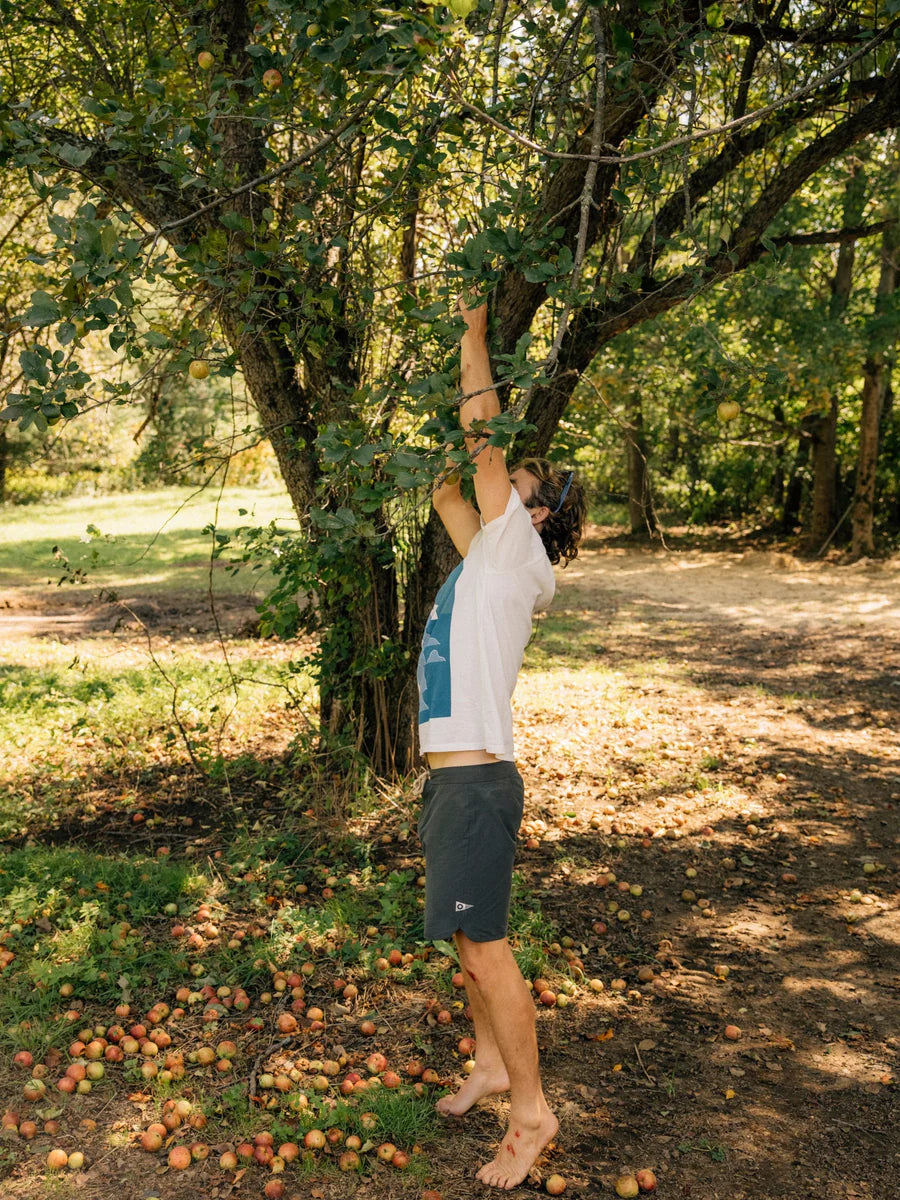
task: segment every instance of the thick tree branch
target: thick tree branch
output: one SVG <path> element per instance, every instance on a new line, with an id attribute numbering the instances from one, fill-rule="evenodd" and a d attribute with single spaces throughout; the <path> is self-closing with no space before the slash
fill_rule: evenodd
<path id="1" fill-rule="evenodd" d="M 596 161 L 600 163 L 619 166 L 660 156 L 668 151 L 702 140 L 723 135 L 762 119 L 788 104 L 805 97 L 825 83 L 843 74 L 853 65 L 890 37 L 900 26 L 899 19 L 872 37 L 863 48 L 850 55 L 809 83 L 797 88 L 781 99 L 745 115 L 717 125 L 698 129 L 650 148 L 630 154 L 608 154 L 594 155 L 590 152 L 555 151 L 534 142 L 506 126 L 481 108 L 458 96 L 454 102 L 477 119 L 501 131 L 514 142 L 545 158 L 586 162 Z M 428 96 L 436 100 L 440 97 Z"/>
<path id="2" fill-rule="evenodd" d="M 857 45 L 862 35 L 871 31 L 862 27 L 857 23 L 833 29 L 822 27 L 807 30 L 784 27 L 774 22 L 727 21 L 719 32 L 724 34 L 753 39 L 762 38 L 765 42 L 773 44 L 783 43 L 793 45 L 823 46 L 828 45 Z"/>
<path id="3" fill-rule="evenodd" d="M 533 391 L 526 418 L 537 428 L 516 446 L 516 453 L 545 453 L 576 384 L 598 351 L 617 335 L 663 313 L 697 293 L 702 288 L 750 266 L 766 251 L 761 239 L 774 218 L 794 193 L 820 168 L 867 136 L 900 126 L 900 67 L 896 66 L 878 97 L 801 150 L 766 188 L 744 216 L 729 247 L 707 259 L 704 264 L 659 282 L 648 280 L 639 292 L 584 309 L 572 322 L 560 354 L 561 371 L 546 385 Z"/>
<path id="4" fill-rule="evenodd" d="M 832 231 L 821 231 L 804 234 L 790 234 L 780 235 L 771 239 L 772 243 L 778 246 L 789 244 L 793 246 L 823 244 L 835 244 L 852 243 L 859 239 L 873 236 L 897 224 L 897 219 L 892 218 L 870 225 L 864 225 Z"/>
<path id="5" fill-rule="evenodd" d="M 688 178 L 688 190 L 692 205 L 707 194 L 743 161 L 801 122 L 821 112 L 843 95 L 844 84 L 832 82 L 809 102 L 785 107 L 772 114 L 769 121 L 754 128 L 737 134 L 729 140 L 719 153 L 696 168 Z M 640 239 L 631 261 L 631 271 L 652 272 L 657 254 L 664 245 L 683 225 L 687 214 L 684 193 L 681 189 L 665 201 Z M 850 97 L 872 95 L 872 81 L 866 80 L 851 86 Z"/>

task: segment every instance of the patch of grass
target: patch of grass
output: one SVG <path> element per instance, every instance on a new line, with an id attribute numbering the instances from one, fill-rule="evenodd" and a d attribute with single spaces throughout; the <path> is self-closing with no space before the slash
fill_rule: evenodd
<path id="1" fill-rule="evenodd" d="M 275 488 L 246 489 L 226 488 L 219 498 L 217 489 L 172 488 L 91 498 L 73 497 L 35 507 L 6 506 L 0 538 L 0 586 L 44 587 L 49 579 L 55 582 L 65 574 L 64 559 L 69 563 L 69 573 L 85 571 L 89 586 L 114 591 L 139 586 L 145 594 L 177 588 L 205 590 L 208 581 L 211 535 L 201 531 L 212 523 L 225 532 L 249 522 L 264 524 L 274 519 L 287 525 L 296 519 L 285 491 Z M 257 586 L 258 576 L 249 572 L 227 573 L 221 563 L 215 570 L 217 591 L 240 592 Z"/>
<path id="2" fill-rule="evenodd" d="M 399 1088 L 395 1090 L 379 1089 L 373 1093 L 370 1101 L 367 1094 L 366 1105 L 378 1118 L 380 1135 L 403 1146 L 410 1146 L 435 1133 L 439 1125 L 439 1120 L 433 1103 L 428 1096 L 420 1097 L 407 1088 Z"/>
<path id="3" fill-rule="evenodd" d="M 707 1154 L 713 1162 L 723 1162 L 727 1160 L 727 1149 L 720 1144 L 711 1142 L 708 1138 L 700 1138 L 696 1144 L 686 1143 L 681 1143 L 678 1148 L 680 1153 L 683 1154 L 690 1152 L 695 1152 Z"/>
<path id="4" fill-rule="evenodd" d="M 118 667 L 98 657 L 85 660 L 61 645 L 47 655 L 57 659 L 38 667 L 0 661 L 0 741 L 6 749 L 0 772 L 0 783 L 8 789 L 0 802 L 0 837 L 11 836 L 27 827 L 36 828 L 61 816 L 70 790 L 75 800 L 89 785 L 91 775 L 107 773 L 114 779 L 133 779 L 143 769 L 169 759 L 175 763 L 189 759 L 186 738 L 196 761 L 213 771 L 224 749 L 233 758 L 236 743 L 284 707 L 286 680 L 281 663 L 261 658 L 249 671 L 236 666 L 237 694 L 226 663 L 206 661 L 185 653 L 166 656 L 165 679 L 153 664 Z M 292 675 L 291 692 L 299 685 Z"/>
<path id="5" fill-rule="evenodd" d="M 525 979 L 531 980 L 546 973 L 549 963 L 545 947 L 556 938 L 555 927 L 544 914 L 537 899 L 526 889 L 523 877 L 517 871 L 513 877 L 513 888 L 510 907 L 510 939 L 515 959 Z"/>
<path id="6" fill-rule="evenodd" d="M 72 847 L 64 849 L 21 849 L 0 855 L 0 926 L 8 931 L 18 970 L 5 981 L 1 1040 L 9 1023 L 28 1018 L 27 1036 L 38 1046 L 50 1044 L 59 1031 L 59 989 L 62 984 L 72 984 L 78 996 L 89 995 L 100 1003 L 121 1000 L 123 992 L 183 977 L 186 966 L 180 946 L 167 937 L 171 917 L 164 912 L 166 904 L 188 907 L 210 891 L 210 879 L 183 864 L 99 855 Z"/>

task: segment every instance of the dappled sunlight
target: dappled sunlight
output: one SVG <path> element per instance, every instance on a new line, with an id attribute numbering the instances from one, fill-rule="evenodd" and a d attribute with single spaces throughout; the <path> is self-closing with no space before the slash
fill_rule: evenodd
<path id="1" fill-rule="evenodd" d="M 601 588 L 623 603 L 641 606 L 653 613 L 677 612 L 682 619 L 738 621 L 752 627 L 798 628 L 809 623 L 844 623 L 855 618 L 862 623 L 900 624 L 900 566 L 895 562 L 867 562 L 848 567 L 795 559 L 787 554 L 752 551 L 739 554 L 657 550 L 637 551 L 628 547 L 584 551 L 585 568 L 595 570 Z M 563 574 L 558 584 L 561 598 L 570 584 Z"/>

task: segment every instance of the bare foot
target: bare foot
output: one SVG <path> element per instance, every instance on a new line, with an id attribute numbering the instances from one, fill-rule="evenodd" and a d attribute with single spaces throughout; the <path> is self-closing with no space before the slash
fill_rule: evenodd
<path id="1" fill-rule="evenodd" d="M 524 1180 L 544 1149 L 558 1131 L 558 1122 L 548 1107 L 544 1104 L 542 1114 L 536 1123 L 528 1124 L 512 1117 L 495 1159 L 483 1165 L 475 1175 L 485 1185 L 508 1190 L 515 1187 Z"/>
<path id="2" fill-rule="evenodd" d="M 502 1064 L 494 1071 L 480 1067 L 476 1064 L 475 1068 L 455 1094 L 443 1097 L 436 1104 L 437 1111 L 443 1115 L 461 1116 L 469 1110 L 473 1105 L 486 1096 L 506 1092 L 510 1086 L 508 1075 Z"/>

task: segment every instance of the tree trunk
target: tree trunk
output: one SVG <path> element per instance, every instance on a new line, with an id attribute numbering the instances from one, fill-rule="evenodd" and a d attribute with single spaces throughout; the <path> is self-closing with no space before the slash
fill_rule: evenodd
<path id="1" fill-rule="evenodd" d="M 640 396 L 635 393 L 629 393 L 626 400 L 626 451 L 628 482 L 630 530 L 633 535 L 646 537 L 653 534 L 658 528 L 651 494 L 647 444 L 644 435 L 642 406 Z"/>
<path id="2" fill-rule="evenodd" d="M 775 459 L 772 482 L 771 499 L 773 514 L 780 512 L 784 515 L 784 509 L 786 494 L 785 459 L 785 448 L 783 443 L 779 442 L 775 450 Z M 773 417 L 783 431 L 785 424 L 785 414 L 781 403 L 775 402 L 773 406 Z M 782 514 L 782 522 L 784 518 Z"/>
<path id="3" fill-rule="evenodd" d="M 405 758 L 398 762 L 396 678 L 405 673 L 396 658 L 402 652 L 398 638 L 399 628 L 395 562 L 393 542 L 386 533 L 384 540 L 375 547 L 361 540 L 352 550 L 344 543 L 338 576 L 325 584 L 320 602 L 322 609 L 319 681 L 319 702 L 323 749 L 336 768 L 348 766 L 343 756 L 347 750 L 362 754 L 379 776 L 390 777 L 407 768 Z"/>
<path id="4" fill-rule="evenodd" d="M 897 317 L 886 320 L 889 302 L 897 286 L 900 239 L 895 225 L 884 231 L 882 239 L 881 266 L 875 306 L 875 322 L 870 334 L 869 352 L 864 365 L 864 378 L 855 488 L 853 501 L 851 557 L 854 561 L 875 552 L 873 525 L 880 419 L 891 372 L 891 352 L 897 338 Z"/>
<path id="5" fill-rule="evenodd" d="M 278 333 L 269 334 L 256 328 L 246 329 L 241 317 L 227 310 L 222 313 L 222 323 L 228 341 L 240 358 L 247 387 L 259 415 L 263 431 L 271 442 L 291 501 L 301 522 L 306 520 L 318 477 L 315 441 L 318 431 L 309 414 L 308 400 L 298 381 L 296 364 L 283 339 Z"/>
<path id="6" fill-rule="evenodd" d="M 794 534 L 801 522 L 801 513 L 808 474 L 808 468 L 816 418 L 808 415 L 802 418 L 797 450 L 785 490 L 784 505 L 780 527 L 783 534 Z"/>
<path id="7" fill-rule="evenodd" d="M 417 755 L 418 689 L 415 669 L 424 628 L 439 588 L 459 561 L 459 556 L 436 513 L 432 509 L 422 532 L 417 560 L 405 586 L 403 621 L 403 643 L 408 647 L 411 655 L 409 669 L 398 682 L 394 702 L 398 718 L 397 735 L 397 769 L 402 773 L 413 769 Z"/>
<path id="8" fill-rule="evenodd" d="M 6 424 L 0 424 L 0 504 L 4 503 L 6 498 L 6 482 L 8 458 L 8 432 Z"/>
<path id="9" fill-rule="evenodd" d="M 836 478 L 837 474 L 836 439 L 838 412 L 837 396 L 832 394 L 827 411 L 818 418 L 813 426 L 811 455 L 813 479 L 810 513 L 804 544 L 807 552 L 816 553 L 822 549 L 833 530 L 836 517 Z M 855 241 L 851 240 L 840 245 L 834 275 L 831 283 L 830 320 L 836 323 L 841 323 L 852 291 L 855 256 Z M 850 168 L 844 193 L 843 216 L 845 227 L 852 228 L 859 224 L 866 204 L 866 175 L 857 161 Z"/>
<path id="10" fill-rule="evenodd" d="M 834 528 L 836 516 L 836 485 L 837 473 L 836 440 L 838 405 L 836 396 L 832 395 L 828 410 L 815 418 L 812 430 L 811 457 L 813 480 L 809 519 L 804 545 L 807 551 L 814 554 L 820 551 Z"/>

